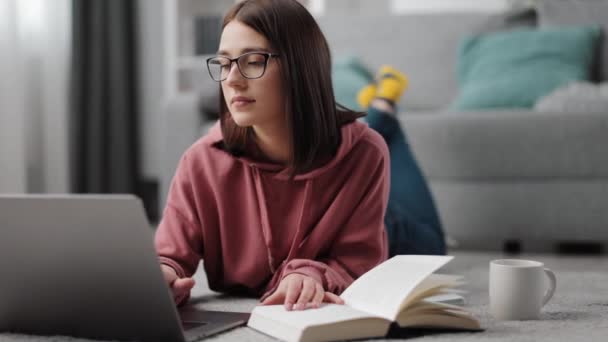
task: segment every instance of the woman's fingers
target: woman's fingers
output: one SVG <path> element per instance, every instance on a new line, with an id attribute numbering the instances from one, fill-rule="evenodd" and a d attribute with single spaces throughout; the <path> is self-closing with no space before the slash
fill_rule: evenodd
<path id="1" fill-rule="evenodd" d="M 264 305 L 275 305 L 280 304 L 284 302 L 284 293 L 278 289 L 277 290 L 264 300 L 261 304 Z"/>
<path id="2" fill-rule="evenodd" d="M 302 287 L 302 279 L 299 277 L 293 277 L 287 284 L 285 299 L 285 303 L 284 304 L 287 311 L 292 310 L 293 306 L 296 302 L 300 294 Z"/>
<path id="3" fill-rule="evenodd" d="M 193 278 L 177 278 L 173 283 L 172 287 L 175 289 L 179 291 L 187 291 L 191 290 L 194 286 L 195 282 Z"/>
<path id="4" fill-rule="evenodd" d="M 324 302 L 326 302 L 338 304 L 344 304 L 344 301 L 338 296 L 333 293 L 329 292 L 325 292 L 324 295 Z"/>
<path id="5" fill-rule="evenodd" d="M 313 308 L 319 308 L 323 300 L 325 291 L 322 285 L 318 283 L 315 283 L 315 293 L 312 299 L 312 303 L 311 303 Z"/>
<path id="6" fill-rule="evenodd" d="M 296 275 L 291 275 L 283 279 L 277 290 L 264 300 L 261 305 L 274 305 L 283 303 L 286 310 L 303 310 L 309 308 L 318 308 L 324 302 L 339 304 L 344 304 L 344 301 L 338 296 L 330 292 L 326 292 L 322 285 L 312 278 Z"/>
<path id="7" fill-rule="evenodd" d="M 171 290 L 173 294 L 174 299 L 176 303 L 180 303 L 185 297 L 187 297 L 191 289 L 194 287 L 195 283 L 194 279 L 190 278 L 177 278 L 171 286 Z"/>
<path id="8" fill-rule="evenodd" d="M 163 276 L 166 282 L 170 287 L 177 278 L 178 280 L 178 277 L 174 269 L 170 267 L 165 265 L 161 265 L 161 270 L 163 274 Z"/>
<path id="9" fill-rule="evenodd" d="M 263 305 L 275 305 L 284 303 L 285 295 L 285 284 L 281 283 L 280 283 L 276 290 L 261 303 Z"/>
<path id="10" fill-rule="evenodd" d="M 316 281 L 308 278 L 302 282 L 302 288 L 298 299 L 294 308 L 296 310 L 302 310 L 306 309 L 307 304 L 311 301 L 316 291 Z"/>

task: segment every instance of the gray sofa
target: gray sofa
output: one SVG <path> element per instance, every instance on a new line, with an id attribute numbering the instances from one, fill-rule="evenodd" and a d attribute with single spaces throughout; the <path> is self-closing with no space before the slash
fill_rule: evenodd
<path id="1" fill-rule="evenodd" d="M 518 242 L 525 251 L 553 251 L 566 243 L 593 243 L 594 250 L 601 250 L 608 241 L 608 113 L 558 113 L 510 110 L 457 113 L 444 110 L 458 92 L 455 74 L 456 54 L 461 38 L 471 33 L 535 25 L 535 17 L 506 15 L 500 16 L 476 13 L 449 13 L 376 17 L 354 16 L 319 18 L 319 22 L 329 41 L 334 57 L 347 54 L 356 54 L 374 71 L 380 64 L 391 64 L 409 74 L 410 86 L 402 100 L 399 118 L 408 136 L 412 149 L 429 181 L 447 234 L 462 248 L 499 249 Z M 170 100 L 166 107 L 161 204 L 163 203 L 168 186 L 181 153 L 203 133 L 210 123 L 201 109 L 212 110 L 218 85 L 202 80 L 201 91 L 195 94 L 181 94 Z M 201 69 L 201 77 L 207 77 Z"/>

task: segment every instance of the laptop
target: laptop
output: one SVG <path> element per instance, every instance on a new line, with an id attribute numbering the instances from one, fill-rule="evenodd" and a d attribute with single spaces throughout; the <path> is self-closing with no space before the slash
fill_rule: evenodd
<path id="1" fill-rule="evenodd" d="M 153 231 L 148 224 L 141 201 L 136 196 L 126 195 L 0 195 L 0 331 L 41 335 L 62 335 L 107 340 L 154 341 L 194 341 L 247 323 L 249 313 L 201 311 L 191 307 L 178 311 L 163 277 L 153 243 Z"/>

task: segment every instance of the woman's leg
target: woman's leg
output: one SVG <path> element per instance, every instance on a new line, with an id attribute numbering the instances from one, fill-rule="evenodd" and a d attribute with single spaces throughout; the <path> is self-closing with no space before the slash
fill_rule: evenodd
<path id="1" fill-rule="evenodd" d="M 445 254 L 445 244 L 443 231 L 435 204 L 425 179 L 407 142 L 404 132 L 401 128 L 397 119 L 391 113 L 380 110 L 372 104 L 369 109 L 367 119 L 369 126 L 381 134 L 389 147 L 391 183 L 387 213 L 385 220 L 389 237 L 391 255 L 400 254 Z"/>
<path id="2" fill-rule="evenodd" d="M 370 101 L 366 120 L 370 127 L 380 133 L 385 140 L 389 148 L 391 167 L 391 182 L 388 206 L 385 218 L 390 247 L 389 255 L 402 254 L 445 254 L 445 246 L 444 235 L 436 207 L 426 181 L 407 142 L 406 136 L 395 116 L 395 106 L 408 81 L 396 70 L 384 66 L 378 81 L 376 97 Z"/>
<path id="3" fill-rule="evenodd" d="M 389 201 L 386 215 L 384 220 L 388 237 L 389 245 L 389 257 L 401 254 L 419 254 L 442 255 L 446 255 L 446 248 L 443 233 L 440 226 L 435 226 L 417 218 L 412 217 L 407 209 L 402 207 L 397 203 Z"/>

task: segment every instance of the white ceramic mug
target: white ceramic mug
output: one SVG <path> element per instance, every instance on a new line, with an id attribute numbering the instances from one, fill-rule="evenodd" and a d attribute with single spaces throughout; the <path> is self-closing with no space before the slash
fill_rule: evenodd
<path id="1" fill-rule="evenodd" d="M 552 271 L 544 267 L 543 263 L 529 260 L 507 259 L 490 261 L 489 286 L 490 312 L 497 320 L 524 320 L 539 319 L 541 309 L 553 296 L 556 286 L 556 277 Z M 548 278 L 549 284 L 545 281 L 545 274 Z"/>

